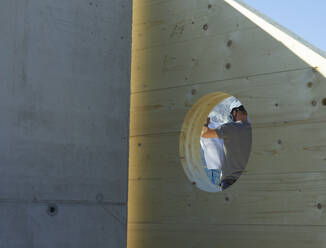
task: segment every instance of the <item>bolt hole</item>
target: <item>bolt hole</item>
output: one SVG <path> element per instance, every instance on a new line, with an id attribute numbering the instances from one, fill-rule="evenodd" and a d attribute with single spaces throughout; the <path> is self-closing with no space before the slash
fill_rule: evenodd
<path id="1" fill-rule="evenodd" d="M 307 86 L 310 88 L 312 88 L 313 84 L 312 82 L 308 82 Z"/>
<path id="2" fill-rule="evenodd" d="M 227 43 L 227 46 L 230 47 L 231 47 L 233 42 L 231 41 L 233 40 L 229 40 Z"/>
<path id="3" fill-rule="evenodd" d="M 50 204 L 49 206 L 48 204 L 47 212 L 49 216 L 54 216 L 56 215 L 58 211 L 58 207 L 54 204 Z"/>
<path id="4" fill-rule="evenodd" d="M 318 203 L 317 206 L 318 209 L 322 209 L 322 204 L 320 203 Z"/>
<path id="5" fill-rule="evenodd" d="M 208 24 L 204 24 L 203 27 L 203 28 L 205 31 L 208 30 Z"/>
<path id="6" fill-rule="evenodd" d="M 326 106 L 326 98 L 323 98 L 322 101 L 322 105 L 325 106 Z"/>
<path id="7" fill-rule="evenodd" d="M 229 197 L 225 197 L 225 201 L 229 201 Z"/>
<path id="8" fill-rule="evenodd" d="M 231 67 L 231 64 L 229 63 L 228 62 L 225 66 L 225 67 L 228 71 Z"/>
<path id="9" fill-rule="evenodd" d="M 278 140 L 277 142 L 278 144 L 282 144 L 282 140 Z"/>
<path id="10" fill-rule="evenodd" d="M 208 9 L 212 8 L 212 5 L 210 4 L 208 4 Z"/>

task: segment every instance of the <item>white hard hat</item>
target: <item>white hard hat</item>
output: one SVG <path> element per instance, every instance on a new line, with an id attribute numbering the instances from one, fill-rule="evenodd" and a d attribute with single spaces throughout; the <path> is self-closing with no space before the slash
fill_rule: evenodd
<path id="1" fill-rule="evenodd" d="M 243 105 L 242 104 L 238 99 L 236 99 L 231 103 L 230 108 L 230 112 L 235 108 L 237 108 Z"/>

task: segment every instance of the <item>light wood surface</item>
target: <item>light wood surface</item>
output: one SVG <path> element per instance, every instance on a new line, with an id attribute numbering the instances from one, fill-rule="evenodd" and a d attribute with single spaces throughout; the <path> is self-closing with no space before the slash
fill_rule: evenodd
<path id="1" fill-rule="evenodd" d="M 185 0 L 144 0 L 134 2 L 133 51 L 132 68 L 129 173 L 128 248 L 167 247 L 241 247 L 325 247 L 326 227 L 326 106 L 322 103 L 326 95 L 326 78 L 273 37 L 265 32 L 222 0 L 209 1 Z M 211 92 L 224 92 L 237 97 L 247 108 L 253 127 L 253 142 L 251 156 L 245 172 L 231 189 L 218 193 L 207 193 L 197 188 L 187 177 L 181 163 L 179 144 L 182 126 L 188 112 L 195 103 Z M 206 31 L 202 28 L 205 24 L 209 25 Z"/>
<path id="2" fill-rule="evenodd" d="M 253 247 L 276 248 L 317 248 L 324 247 L 325 242 L 325 236 L 321 234 L 326 232 L 325 226 L 309 226 L 265 225 L 197 225 L 179 224 L 175 225 L 165 224 L 129 224 L 128 233 L 129 231 L 129 244 L 136 248 L 151 247 L 163 248 L 170 247 L 190 247 L 195 248 L 230 247 Z"/>

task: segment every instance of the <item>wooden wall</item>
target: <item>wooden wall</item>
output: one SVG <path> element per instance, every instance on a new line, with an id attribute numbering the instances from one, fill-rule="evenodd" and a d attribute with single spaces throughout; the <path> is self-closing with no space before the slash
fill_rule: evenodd
<path id="1" fill-rule="evenodd" d="M 128 226 L 128 248 L 169 247 L 205 248 L 210 247 L 254 247 L 261 245 L 265 247 L 326 247 L 326 106 L 322 105 L 326 92 L 326 79 L 276 39 L 265 32 L 222 0 L 135 0 L 133 10 L 133 34 L 131 102 Z M 218 90 L 238 97 L 246 106 L 253 124 L 253 143 L 251 155 L 246 171 L 234 186 L 220 193 L 208 193 L 200 190 L 188 180 L 182 167 L 179 156 L 179 139 L 182 123 L 191 106 L 204 95 Z"/>

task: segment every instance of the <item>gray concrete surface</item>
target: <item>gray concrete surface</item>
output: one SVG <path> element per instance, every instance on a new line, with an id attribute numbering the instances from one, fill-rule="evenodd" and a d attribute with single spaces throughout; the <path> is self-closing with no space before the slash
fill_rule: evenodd
<path id="1" fill-rule="evenodd" d="M 2 0 L 0 4 L 0 117 L 0 248 L 101 247 L 126 247 L 126 219 L 128 182 L 128 148 L 131 28 L 131 1 L 127 0 Z M 48 212 L 48 205 L 54 203 L 58 209 L 53 215 Z"/>

